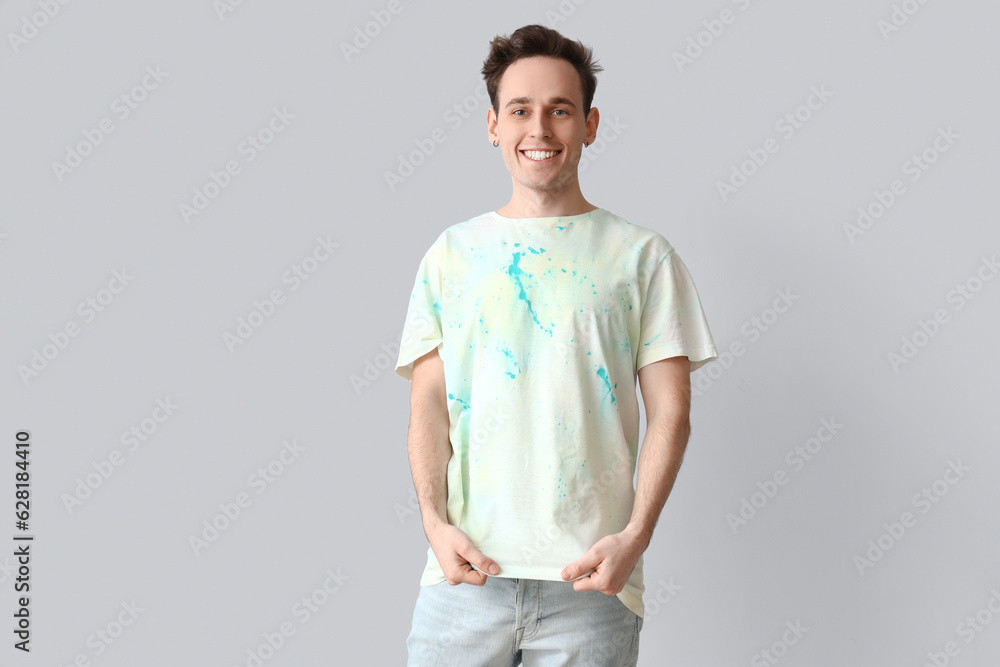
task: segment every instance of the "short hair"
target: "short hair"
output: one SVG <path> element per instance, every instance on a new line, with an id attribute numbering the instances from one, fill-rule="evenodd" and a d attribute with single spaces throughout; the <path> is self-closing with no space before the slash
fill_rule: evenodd
<path id="1" fill-rule="evenodd" d="M 483 65 L 482 72 L 495 114 L 499 117 L 499 102 L 497 95 L 503 74 L 509 66 L 521 58 L 535 56 L 548 56 L 561 58 L 569 62 L 577 71 L 580 77 L 583 96 L 584 120 L 588 116 L 596 89 L 597 84 L 596 73 L 603 71 L 603 67 L 593 60 L 592 49 L 581 42 L 568 39 L 555 30 L 538 24 L 531 24 L 517 29 L 508 38 L 498 35 L 491 41 L 489 54 Z"/>

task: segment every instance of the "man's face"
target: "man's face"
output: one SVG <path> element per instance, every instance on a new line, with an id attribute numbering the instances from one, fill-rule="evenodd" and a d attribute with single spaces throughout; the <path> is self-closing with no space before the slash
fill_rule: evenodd
<path id="1" fill-rule="evenodd" d="M 544 56 L 533 56 L 519 59 L 504 71 L 498 90 L 499 114 L 495 123 L 490 119 L 489 129 L 494 141 L 498 138 L 505 163 L 514 180 L 529 189 L 556 192 L 575 182 L 584 141 L 591 142 L 596 133 L 597 111 L 591 108 L 592 129 L 588 128 L 583 115 L 582 85 L 579 75 L 572 65 L 564 59 Z M 524 151 L 557 152 L 551 157 L 539 156 L 529 157 Z"/>

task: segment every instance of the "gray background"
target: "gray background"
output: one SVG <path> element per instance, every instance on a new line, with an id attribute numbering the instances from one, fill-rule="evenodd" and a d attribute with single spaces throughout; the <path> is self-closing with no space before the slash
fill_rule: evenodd
<path id="1" fill-rule="evenodd" d="M 427 546 L 415 506 L 406 452 L 409 385 L 391 370 L 418 259 L 443 228 L 507 203 L 511 177 L 485 135 L 486 101 L 475 96 L 490 38 L 537 21 L 591 45 L 603 67 L 594 103 L 602 114 L 602 140 L 587 150 L 580 183 L 588 200 L 667 237 L 695 277 L 720 353 L 741 342 L 744 351 L 694 373 L 693 433 L 683 468 L 646 554 L 647 606 L 639 665 L 752 665 L 796 621 L 807 629 L 779 665 L 921 665 L 954 641 L 952 666 L 994 665 L 1000 650 L 1000 589 L 996 428 L 999 282 L 983 262 L 1000 251 L 996 212 L 1000 4 L 981 0 L 901 4 L 917 10 L 898 30 L 883 36 L 879 21 L 892 21 L 893 2 L 602 2 L 410 3 L 348 60 L 341 49 L 389 3 L 244 2 L 221 16 L 211 2 L 16 2 L 0 5 L 2 106 L 0 244 L 1 425 L 7 460 L 0 487 L 13 536 L 14 433 L 32 433 L 32 655 L 10 649 L 14 603 L 12 540 L 0 562 L 0 615 L 6 619 L 0 664 L 64 665 L 82 655 L 96 665 L 241 665 L 283 622 L 295 630 L 264 665 L 401 665 Z M 770 137 L 781 147 L 725 201 L 716 185 Z M 178 209 L 232 159 L 242 170 L 189 222 Z M 844 231 L 896 178 L 906 190 L 853 244 Z M 223 338 L 276 288 L 285 299 L 235 350 Z M 672 58 L 727 8 L 735 19 L 683 70 Z M 736 532 L 726 518 L 781 470 L 788 481 Z M 252 502 L 198 554 L 188 542 L 242 493 Z M 384 176 L 437 130 L 445 139 L 394 189 Z M 58 177 L 55 168 L 106 117 L 114 126 L 72 172 Z M 833 94 L 788 138 L 774 124 L 806 103 L 813 85 Z M 268 126 L 275 108 L 294 116 L 253 161 L 239 145 Z M 824 418 L 843 425 L 800 470 L 785 456 L 817 435 Z M 312 254 L 320 237 L 339 246 L 296 288 L 282 276 Z M 72 322 L 80 328 L 37 374 L 23 379 L 19 370 Z M 249 478 L 294 440 L 301 450 L 260 493 Z M 99 655 L 96 639 L 132 601 L 143 610 Z M 936 161 L 914 182 L 904 164 L 924 151 Z M 131 452 L 120 436 L 145 420 L 149 435 Z M 71 509 L 65 502 L 90 475 L 97 488 Z M 871 542 L 890 547 L 871 567 L 858 568 Z M 920 343 L 916 356 L 894 369 L 904 338 Z M 90 322 L 78 303 L 112 296 Z M 124 119 L 113 110 L 120 96 L 142 98 Z M 294 605 L 314 594 L 322 602 L 306 620 Z M 780 289 L 796 297 L 784 313 L 770 311 Z M 122 269 L 134 278 L 116 294 L 104 290 Z M 939 309 L 947 319 L 930 337 L 919 332 Z M 957 139 L 936 155 L 934 138 L 949 127 Z M 906 511 L 915 518 L 896 538 L 888 530 Z M 106 480 L 95 472 L 118 450 L 121 457 Z M 178 407 L 158 424 L 157 399 Z M 140 91 L 147 66 L 165 74 Z M 944 472 L 958 462 L 966 471 L 948 483 Z M 954 298 L 956 285 L 968 285 L 970 300 Z M 913 500 L 926 487 L 936 502 Z M 960 625 L 980 611 L 980 626 Z"/>

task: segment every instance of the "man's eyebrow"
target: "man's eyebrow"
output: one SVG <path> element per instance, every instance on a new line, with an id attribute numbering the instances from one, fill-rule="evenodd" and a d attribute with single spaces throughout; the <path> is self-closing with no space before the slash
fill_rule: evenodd
<path id="1" fill-rule="evenodd" d="M 569 106 L 575 109 L 576 107 L 575 103 L 568 98 L 562 97 L 552 97 L 549 101 L 549 105 L 558 105 Z M 533 100 L 529 97 L 517 97 L 511 99 L 504 107 L 508 108 L 512 106 L 530 104 Z"/>

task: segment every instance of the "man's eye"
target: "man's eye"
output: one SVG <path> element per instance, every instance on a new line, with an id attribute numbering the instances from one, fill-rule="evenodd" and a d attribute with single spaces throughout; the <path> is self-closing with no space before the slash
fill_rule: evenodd
<path id="1" fill-rule="evenodd" d="M 523 115 L 519 112 L 523 112 L 527 113 L 527 111 L 523 109 L 517 109 L 512 112 L 512 115 Z M 557 109 L 554 113 L 558 113 L 561 115 L 568 115 L 568 112 L 562 109 Z"/>

